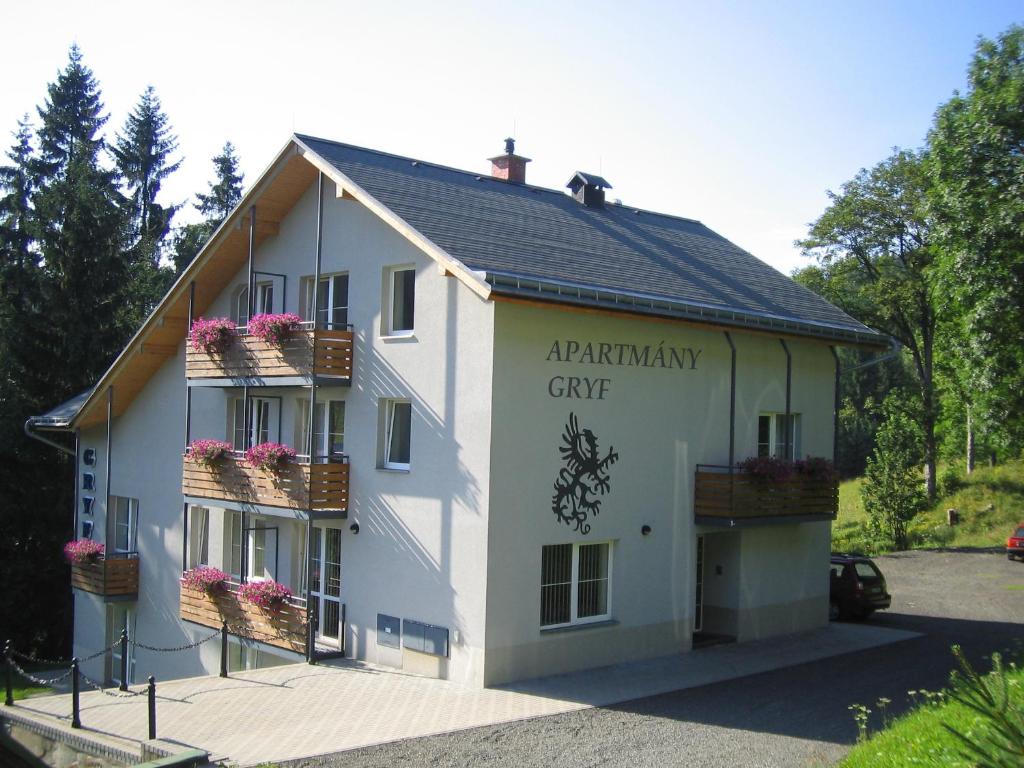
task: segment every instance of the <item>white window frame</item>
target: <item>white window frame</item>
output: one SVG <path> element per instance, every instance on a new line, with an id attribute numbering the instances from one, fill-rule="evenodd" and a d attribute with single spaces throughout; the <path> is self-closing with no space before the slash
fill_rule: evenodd
<path id="1" fill-rule="evenodd" d="M 110 507 L 107 511 L 109 518 L 107 527 L 109 539 L 106 547 L 109 552 L 122 554 L 137 552 L 138 513 L 139 501 L 133 498 L 110 495 Z M 119 530 L 125 529 L 126 548 L 117 546 Z M 123 524 L 119 519 L 119 512 L 122 507 L 121 502 L 125 502 L 126 518 Z"/>
<path id="2" fill-rule="evenodd" d="M 344 330 L 349 324 L 351 282 L 347 282 L 343 305 L 338 303 L 336 279 L 342 277 L 349 278 L 349 272 L 340 272 L 320 276 L 320 298 L 326 296 L 324 309 L 315 310 L 313 306 L 314 284 L 315 276 L 306 276 L 302 278 L 302 302 L 303 320 L 314 323 L 314 327 L 327 329 Z M 345 310 L 345 322 L 336 324 L 333 319 L 335 310 Z M 322 311 L 326 315 L 322 325 L 319 316 Z"/>
<path id="3" fill-rule="evenodd" d="M 382 309 L 382 335 L 386 337 L 410 337 L 414 335 L 415 329 L 415 300 L 416 270 L 415 265 L 410 264 L 390 267 L 385 270 L 385 299 Z M 395 313 L 397 306 L 395 291 L 397 275 L 406 273 L 412 273 L 411 289 L 413 293 L 413 300 L 412 321 L 409 328 L 395 329 Z"/>
<path id="4" fill-rule="evenodd" d="M 317 574 L 317 584 L 310 584 L 309 599 L 316 601 L 316 617 L 317 621 L 316 636 L 316 643 L 334 647 L 340 647 L 342 626 L 341 618 L 341 602 L 342 598 L 341 579 L 341 567 L 342 557 L 340 552 L 342 539 L 341 529 L 333 526 L 314 526 L 313 549 L 311 560 L 315 565 L 314 570 Z M 338 543 L 338 594 L 334 595 L 326 588 L 324 564 L 328 550 L 328 538 L 332 535 L 336 536 Z M 338 618 L 337 637 L 330 637 L 322 633 L 323 623 L 327 603 L 333 603 Z"/>
<path id="5" fill-rule="evenodd" d="M 249 419 L 248 446 L 256 445 L 262 442 L 280 442 L 280 417 L 281 399 L 276 397 L 249 397 Z M 244 444 L 239 446 L 238 435 L 245 437 L 245 411 L 242 405 L 245 399 L 236 397 L 231 399 L 231 442 L 234 450 L 244 450 Z M 266 441 L 261 440 L 261 434 L 264 430 L 267 436 Z M 243 424 L 238 424 L 238 418 L 241 410 Z"/>
<path id="6" fill-rule="evenodd" d="M 256 297 L 253 308 L 253 314 L 270 313 L 274 312 L 274 299 L 275 289 L 273 281 L 260 281 L 255 283 Z M 247 326 L 249 318 L 248 309 L 248 284 L 236 288 L 233 295 L 232 320 L 240 327 Z"/>
<path id="7" fill-rule="evenodd" d="M 410 400 L 398 398 L 381 400 L 384 415 L 381 439 L 381 467 L 390 470 L 408 471 L 411 466 L 412 422 L 412 405 Z M 391 455 L 391 447 L 394 425 L 396 406 L 403 405 L 408 406 L 409 419 L 408 430 L 408 460 L 403 462 L 394 460 Z"/>
<path id="8" fill-rule="evenodd" d="M 314 430 L 314 440 L 318 443 L 312 447 L 311 463 L 314 456 L 322 458 L 344 454 L 345 414 L 345 399 L 339 399 L 317 400 L 316 406 L 318 413 Z M 298 398 L 296 411 L 298 415 L 298 422 L 296 426 L 296 441 L 295 446 L 300 453 L 305 453 L 308 449 L 309 412 L 310 404 L 309 398 Z M 341 415 L 341 433 L 330 433 L 331 415 L 332 409 L 336 410 L 340 409 Z M 342 450 L 333 454 L 329 453 L 331 434 L 341 434 Z"/>
<path id="9" fill-rule="evenodd" d="M 790 456 L 782 456 L 785 451 L 785 444 L 784 426 L 786 413 L 782 412 L 761 412 L 758 417 L 755 455 L 779 458 L 785 458 L 791 461 L 802 457 L 801 440 L 801 413 L 790 412 L 791 430 Z M 766 454 L 761 453 L 763 443 L 761 442 L 760 435 L 761 420 L 767 418 L 769 421 L 769 440 Z"/>
<path id="10" fill-rule="evenodd" d="M 121 635 L 122 630 L 127 631 L 129 638 L 134 640 L 136 623 L 136 615 L 128 603 L 116 603 L 107 604 L 107 641 L 111 649 L 109 660 L 109 672 L 106 677 L 114 684 L 120 684 L 122 662 L 121 653 L 121 645 L 118 641 Z M 128 643 L 127 683 L 132 685 L 135 673 L 134 643 Z"/>
<path id="11" fill-rule="evenodd" d="M 610 621 L 612 615 L 614 540 L 588 542 L 572 542 L 571 584 L 570 589 L 570 621 L 556 624 L 540 624 L 540 630 L 545 631 L 567 627 Z M 579 617 L 579 554 L 582 547 L 606 545 L 607 549 L 607 576 L 606 609 L 605 613 L 593 616 Z M 541 576 L 540 593 L 543 596 L 543 572 Z M 556 544 L 544 546 L 565 546 Z M 541 604 L 541 614 L 543 617 L 543 608 Z"/>
<path id="12" fill-rule="evenodd" d="M 225 520 L 224 528 L 225 536 L 224 556 L 223 561 L 224 569 L 234 581 L 241 581 L 242 549 L 242 512 L 235 510 L 224 510 Z M 237 550 L 237 563 L 235 556 Z"/>
<path id="13" fill-rule="evenodd" d="M 189 506 L 189 540 L 188 563 L 190 568 L 210 565 L 210 508 L 194 505 Z"/>

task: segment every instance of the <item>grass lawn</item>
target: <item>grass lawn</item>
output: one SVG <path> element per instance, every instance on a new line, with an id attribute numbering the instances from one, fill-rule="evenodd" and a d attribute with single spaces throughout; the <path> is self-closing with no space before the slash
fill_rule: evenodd
<path id="1" fill-rule="evenodd" d="M 15 675 L 12 688 L 13 693 L 13 697 L 16 701 L 33 696 L 45 694 L 53 692 L 50 688 L 37 686 L 30 682 L 25 680 L 19 676 Z"/>
<path id="2" fill-rule="evenodd" d="M 960 488 L 937 499 L 935 503 L 910 524 L 911 545 L 917 548 L 954 547 L 1003 547 L 1014 525 L 1024 520 L 1024 460 L 1016 460 L 993 468 L 985 467 L 976 469 Z M 841 482 L 838 518 L 833 526 L 833 550 L 840 551 L 878 552 L 864 534 L 865 512 L 859 495 L 863 477 Z M 960 511 L 960 524 L 950 528 L 946 523 L 946 511 L 951 507 Z"/>
<path id="3" fill-rule="evenodd" d="M 969 768 L 977 763 L 961 757 L 962 744 L 959 739 L 945 729 L 943 725 L 948 725 L 963 733 L 970 732 L 977 734 L 990 727 L 987 722 L 972 711 L 957 702 L 933 698 L 913 711 L 891 723 L 888 727 L 856 745 L 839 768 L 901 768 L 915 766 L 950 768 Z M 1024 668 L 1007 667 L 1011 701 L 1016 701 L 1018 711 L 1024 704 Z M 920 694 L 916 694 L 918 700 L 922 700 Z"/>

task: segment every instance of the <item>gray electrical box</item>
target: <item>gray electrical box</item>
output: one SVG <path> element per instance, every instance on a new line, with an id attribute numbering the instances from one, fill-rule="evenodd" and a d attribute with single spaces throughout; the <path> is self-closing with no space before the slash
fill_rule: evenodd
<path id="1" fill-rule="evenodd" d="M 377 644 L 383 646 L 397 648 L 401 648 L 401 620 L 397 617 L 379 614 L 377 616 Z"/>
<path id="2" fill-rule="evenodd" d="M 428 654 L 446 657 L 449 655 L 449 629 L 408 619 L 403 619 L 402 640 L 405 648 Z"/>

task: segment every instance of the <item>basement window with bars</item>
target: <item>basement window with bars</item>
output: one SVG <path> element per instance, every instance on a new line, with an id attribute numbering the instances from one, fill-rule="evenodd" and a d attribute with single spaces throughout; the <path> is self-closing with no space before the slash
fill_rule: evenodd
<path id="1" fill-rule="evenodd" d="M 540 626 L 545 629 L 608 620 L 610 614 L 611 542 L 602 542 L 593 544 L 572 544 L 550 545 L 542 547 L 541 602 Z"/>

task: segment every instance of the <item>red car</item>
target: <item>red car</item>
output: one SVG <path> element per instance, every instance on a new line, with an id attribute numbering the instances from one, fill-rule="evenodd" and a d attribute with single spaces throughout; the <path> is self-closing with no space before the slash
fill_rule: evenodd
<path id="1" fill-rule="evenodd" d="M 1011 560 L 1018 558 L 1024 560 L 1024 522 L 1020 522 L 1015 531 L 1008 539 L 1006 545 L 1007 558 Z"/>

